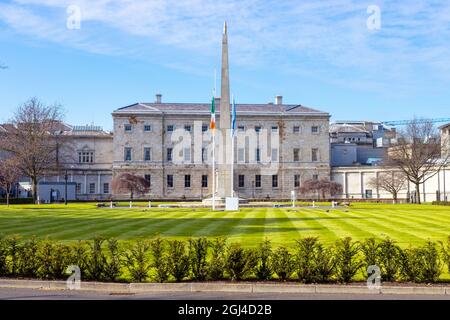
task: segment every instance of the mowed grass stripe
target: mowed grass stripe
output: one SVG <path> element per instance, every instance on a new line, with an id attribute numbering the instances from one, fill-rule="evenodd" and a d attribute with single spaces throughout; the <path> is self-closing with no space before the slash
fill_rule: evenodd
<path id="1" fill-rule="evenodd" d="M 290 243 L 300 236 L 300 232 L 296 226 L 293 223 L 291 219 L 286 210 L 279 208 L 271 210 L 267 210 L 265 217 L 264 238 L 271 240 L 273 245 L 286 245 L 287 239 L 290 239 Z M 273 236 L 279 234 L 282 236 Z"/>
<path id="2" fill-rule="evenodd" d="M 229 224 L 235 220 L 236 220 L 235 215 L 236 217 L 237 212 L 231 211 L 218 211 L 212 212 L 212 211 L 205 217 L 205 221 L 201 223 L 199 228 L 196 230 L 194 230 L 192 236 L 195 237 L 213 237 L 224 236 L 223 229 L 224 226 Z"/>
<path id="3" fill-rule="evenodd" d="M 316 211 L 316 215 L 321 215 L 317 219 L 324 227 L 331 230 L 335 233 L 337 238 L 343 238 L 348 236 L 355 237 L 361 237 L 364 233 L 362 230 L 347 222 L 346 217 L 336 211 L 325 212 L 323 209 L 304 209 L 312 214 Z"/>
<path id="4" fill-rule="evenodd" d="M 412 226 L 397 221 L 393 221 L 389 219 L 381 217 L 375 213 L 368 212 L 363 210 L 351 210 L 355 213 L 364 214 L 369 215 L 377 219 L 371 220 L 371 223 L 380 226 L 380 230 L 387 236 L 393 239 L 403 239 L 398 243 L 422 243 L 425 239 L 419 231 L 419 233 L 412 231 Z M 404 227 L 398 227 L 399 224 Z"/>
<path id="5" fill-rule="evenodd" d="M 220 222 L 214 222 L 212 226 L 208 229 L 208 233 L 204 235 L 207 236 L 214 237 L 223 236 L 229 238 L 232 231 L 240 222 L 246 215 L 243 211 L 237 212 L 231 211 L 225 215 L 224 219 L 220 219 L 224 212 L 214 212 L 214 216 L 219 218 Z M 199 233 L 196 233 L 196 237 L 200 235 Z"/>
<path id="6" fill-rule="evenodd" d="M 396 212 L 392 210 L 386 210 L 386 212 L 389 212 L 391 216 L 397 217 L 403 220 L 412 221 L 416 223 L 420 223 L 421 225 L 426 227 L 432 230 L 439 229 L 448 234 L 450 233 L 450 226 L 449 228 L 450 223 L 449 219 L 438 219 L 434 216 L 428 216 L 430 215 L 425 216 L 421 213 L 415 213 L 413 214 L 406 211 L 400 211 Z"/>
<path id="7" fill-rule="evenodd" d="M 410 222 L 407 215 L 400 215 L 396 218 L 392 220 L 392 217 L 385 214 L 381 215 L 373 212 L 366 212 L 366 214 L 375 217 L 377 221 L 383 221 L 387 224 L 396 226 L 400 228 L 404 233 L 412 235 L 424 241 L 436 236 L 436 233 L 440 233 L 444 236 L 448 235 L 446 233 L 435 229 L 436 228 L 429 228 L 420 224 Z"/>
<path id="8" fill-rule="evenodd" d="M 131 239 L 134 237 L 142 237 L 159 233 L 163 235 L 166 230 L 170 230 L 174 226 L 179 225 L 185 220 L 197 220 L 202 213 L 196 213 L 191 210 L 181 209 L 183 210 L 177 209 L 172 213 L 166 213 L 163 218 L 154 217 L 150 217 L 145 221 L 143 222 L 142 226 L 126 231 L 122 230 L 121 237 L 125 239 Z"/>
<path id="9" fill-rule="evenodd" d="M 230 241 L 235 242 L 240 242 L 245 245 L 254 244 L 262 243 L 264 231 L 264 226 L 262 223 L 265 219 L 265 212 L 266 208 L 246 208 L 240 211 L 245 215 L 231 230 Z"/>
<path id="10" fill-rule="evenodd" d="M 299 234 L 303 237 L 308 236 L 320 237 L 320 240 L 326 242 L 330 242 L 334 241 L 337 237 L 336 233 L 331 229 L 323 223 L 322 224 L 324 215 L 319 211 L 312 209 L 303 208 L 293 214 L 289 215 L 292 222 L 296 228 L 304 228 L 303 226 L 312 230 L 308 232 L 306 231 Z"/>
<path id="11" fill-rule="evenodd" d="M 127 216 L 126 214 L 126 222 L 122 221 L 125 219 L 116 220 L 118 219 L 113 219 L 112 222 L 105 224 L 101 224 L 102 227 L 100 231 L 94 233 L 91 231 L 96 229 L 96 225 L 81 231 L 73 230 L 73 234 L 78 234 L 85 239 L 91 237 L 96 233 L 106 236 L 113 236 L 113 234 L 119 238 L 123 239 L 127 238 L 125 230 L 128 230 L 136 225 L 145 224 L 147 220 L 155 219 L 155 214 L 153 214 L 153 218 L 148 217 L 145 212 L 138 215 L 135 212 L 132 216 L 129 211 Z M 171 218 L 166 218 L 168 212 L 162 211 L 157 214 L 156 219 L 161 216 L 161 221 L 165 223 L 173 223 L 172 219 L 183 216 L 187 213 L 184 212 L 180 212 L 177 214 L 173 214 Z"/>
<path id="12" fill-rule="evenodd" d="M 103 226 L 111 224 L 120 224 L 123 219 L 128 215 L 125 211 L 122 216 L 115 219 L 107 218 L 93 218 L 82 220 L 76 217 L 63 219 L 62 221 L 57 221 L 53 223 L 48 223 L 38 229 L 40 234 L 36 234 L 35 229 L 36 225 L 25 228 L 25 229 L 30 231 L 21 231 L 20 234 L 26 236 L 24 235 L 28 235 L 45 236 L 52 237 L 56 234 L 60 233 L 63 238 L 69 236 L 71 232 L 80 235 L 80 239 L 82 239 L 82 235 L 79 233 L 94 229 L 99 229 Z"/>

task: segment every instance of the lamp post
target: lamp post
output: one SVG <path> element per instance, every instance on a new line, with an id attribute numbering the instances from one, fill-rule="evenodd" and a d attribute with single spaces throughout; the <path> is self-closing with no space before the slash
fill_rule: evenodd
<path id="1" fill-rule="evenodd" d="M 67 205 L 67 191 L 68 177 L 68 173 L 67 169 L 65 169 L 65 173 L 64 177 L 65 181 L 65 189 L 64 204 Z"/>

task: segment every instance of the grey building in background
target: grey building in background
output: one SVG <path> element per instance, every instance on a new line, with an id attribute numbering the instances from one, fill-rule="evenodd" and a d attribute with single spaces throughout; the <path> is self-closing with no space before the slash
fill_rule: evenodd
<path id="1" fill-rule="evenodd" d="M 395 128 L 388 127 L 379 122 L 361 121 L 338 121 L 330 124 L 331 162 L 331 166 L 375 165 L 383 159 L 385 151 L 395 140 L 396 136 L 396 132 Z"/>

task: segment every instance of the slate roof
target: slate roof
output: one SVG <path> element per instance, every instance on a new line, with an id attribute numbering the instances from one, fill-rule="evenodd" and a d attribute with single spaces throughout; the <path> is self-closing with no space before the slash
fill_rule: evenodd
<path id="1" fill-rule="evenodd" d="M 114 110 L 113 115 L 128 114 L 146 114 L 150 113 L 183 114 L 210 114 L 211 105 L 208 103 L 137 103 Z M 293 105 L 261 104 L 236 104 L 236 114 L 261 115 L 312 115 L 329 116 L 329 114 L 318 110 L 301 105 Z M 220 115 L 220 105 L 216 104 L 216 113 Z"/>

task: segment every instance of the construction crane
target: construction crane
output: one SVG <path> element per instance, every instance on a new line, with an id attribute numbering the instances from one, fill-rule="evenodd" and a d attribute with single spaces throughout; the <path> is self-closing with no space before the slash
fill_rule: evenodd
<path id="1" fill-rule="evenodd" d="M 384 124 L 390 126 L 401 126 L 410 124 L 415 122 L 416 123 L 422 123 L 426 122 L 437 123 L 450 122 L 450 118 L 436 118 L 432 119 L 424 119 L 404 120 L 384 121 L 381 122 Z"/>

